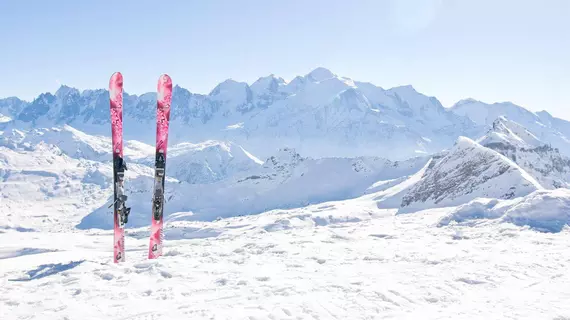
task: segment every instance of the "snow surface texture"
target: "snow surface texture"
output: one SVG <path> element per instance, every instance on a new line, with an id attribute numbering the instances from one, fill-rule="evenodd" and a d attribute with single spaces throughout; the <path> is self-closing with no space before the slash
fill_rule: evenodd
<path id="1" fill-rule="evenodd" d="M 377 209 L 372 201 L 350 200 L 321 204 L 293 210 L 273 212 L 212 222 L 179 222 L 166 228 L 165 255 L 158 260 L 146 260 L 148 237 L 146 229 L 127 231 L 127 262 L 113 265 L 109 243 L 110 233 L 100 232 L 81 233 L 73 232 L 54 233 L 6 231 L 0 234 L 2 271 L 0 275 L 0 319 L 76 319 L 120 318 L 125 319 L 319 319 L 564 319 L 570 317 L 570 285 L 565 254 L 570 243 L 568 232 L 552 234 L 535 232 L 512 224 L 491 224 L 475 227 L 458 225 L 435 228 L 439 218 L 448 215 L 448 210 L 432 210 L 410 215 L 394 215 L 394 210 Z"/>
<path id="2" fill-rule="evenodd" d="M 501 221 L 511 222 L 517 225 L 526 226 L 542 231 L 549 232 L 560 232 L 564 228 L 570 224 L 570 189 L 557 189 L 555 190 L 542 190 L 536 191 L 524 197 L 508 201 L 480 198 L 458 207 L 447 216 L 441 219 L 439 225 L 446 225 L 453 221 L 460 223 L 477 219 L 498 219 Z"/>

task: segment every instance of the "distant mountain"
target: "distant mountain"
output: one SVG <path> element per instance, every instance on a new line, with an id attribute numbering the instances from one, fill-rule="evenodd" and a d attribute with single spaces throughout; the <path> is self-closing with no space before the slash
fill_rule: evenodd
<path id="1" fill-rule="evenodd" d="M 461 205 L 478 198 L 513 199 L 522 197 L 536 190 L 570 187 L 570 123 L 543 112 L 533 113 L 509 102 L 489 105 L 473 100 L 463 100 L 450 109 L 443 108 L 437 99 L 423 95 L 409 85 L 388 89 L 338 76 L 323 67 L 288 81 L 273 75 L 260 78 L 250 85 L 232 80 L 222 82 L 206 95 L 194 94 L 178 86 L 174 88 L 168 158 L 166 169 L 166 218 L 177 220 L 206 220 L 283 208 L 302 207 L 308 204 L 363 196 L 374 199 L 379 207 L 397 209 L 401 213 L 436 207 Z M 110 227 L 108 203 L 112 192 L 111 153 L 108 92 L 102 89 L 80 91 L 63 85 L 55 94 L 44 93 L 30 103 L 12 97 L 0 101 L 0 183 L 0 209 L 19 212 L 5 221 L 29 221 L 31 227 L 41 227 L 42 219 L 61 219 L 80 228 Z M 132 206 L 131 227 L 148 225 L 154 158 L 156 93 L 132 95 L 124 95 L 125 150 L 128 203 Z M 45 217 L 44 208 L 61 213 Z"/>
<path id="2" fill-rule="evenodd" d="M 565 120 L 552 117 L 548 112 L 544 111 L 534 113 L 520 106 L 507 102 L 489 104 L 472 99 L 465 99 L 455 104 L 450 110 L 459 115 L 468 117 L 479 125 L 487 128 L 491 128 L 496 119 L 502 116 L 520 125 L 537 139 L 558 149 L 563 155 L 570 156 L 570 122 Z"/>
<path id="3" fill-rule="evenodd" d="M 263 161 L 244 148 L 232 142 L 208 140 L 197 144 L 187 143 L 171 144 L 167 167 L 165 217 L 170 220 L 211 220 L 216 218 L 259 213 L 274 209 L 300 207 L 313 203 L 357 197 L 379 187 L 377 182 L 396 179 L 414 173 L 424 165 L 428 158 L 418 157 L 403 161 L 391 161 L 381 157 L 325 158 L 316 159 L 302 156 L 291 148 L 282 148 Z M 112 224 L 109 206 L 112 193 L 112 173 L 110 139 L 104 136 L 89 135 L 66 125 L 53 127 L 27 130 L 10 129 L 0 132 L 0 200 L 0 210 L 10 212 L 0 225 L 29 228 L 43 228 L 43 221 L 61 222 L 62 227 L 77 226 L 81 228 L 109 228 Z M 140 142 L 126 139 L 125 144 L 127 166 L 125 190 L 132 208 L 129 227 L 147 226 L 151 208 L 149 201 L 153 184 L 154 147 Z"/>
<path id="4" fill-rule="evenodd" d="M 496 151 L 485 147 L 466 137 L 459 137 L 457 141 L 452 148 L 433 155 L 429 161 L 422 169 L 384 190 L 374 193 L 371 197 L 377 201 L 380 208 L 398 208 L 400 213 L 412 212 L 425 209 L 456 206 L 470 201 L 477 198 L 511 199 L 524 196 L 536 190 L 544 189 L 537 180 L 514 162 Z"/>
<path id="5" fill-rule="evenodd" d="M 475 198 L 480 197 L 504 199 L 509 199 L 526 195 L 536 190 L 543 189 L 537 181 L 515 163 L 496 152 L 480 145 L 468 138 L 460 137 L 453 148 L 442 157 L 432 162 L 433 166 L 427 170 L 419 182 L 414 185 L 402 199 L 401 209 L 405 210 L 437 207 L 454 206 L 465 203 Z"/>
<path id="6" fill-rule="evenodd" d="M 537 180 L 544 188 L 551 189 L 564 187 L 566 188 L 570 187 L 570 158 L 561 154 L 559 150 L 540 140 L 521 125 L 502 116 L 494 121 L 492 127 L 484 136 L 476 141 L 482 145 L 496 151 L 510 159 L 517 164 Z"/>
<path id="7" fill-rule="evenodd" d="M 499 116 L 492 124 L 491 129 L 481 138 L 476 141 L 485 146 L 491 146 L 500 145 L 509 146 L 517 148 L 526 148 L 526 149 L 538 147 L 545 144 L 537 138 L 537 137 L 520 124 L 510 120 L 503 116 Z"/>
<path id="8" fill-rule="evenodd" d="M 10 98 L 0 99 L 0 114 L 7 118 L 12 118 L 20 114 L 21 112 L 28 104 L 27 102 L 19 99 L 15 97 L 8 97 Z"/>
<path id="9" fill-rule="evenodd" d="M 559 150 L 540 140 L 526 128 L 504 116 L 498 116 L 484 135 L 475 141 L 465 137 L 460 137 L 452 148 L 433 154 L 427 165 L 413 174 L 377 184 L 372 193 L 371 197 L 376 200 L 380 208 L 397 208 L 402 213 L 431 208 L 457 206 L 479 198 L 508 200 L 522 197 L 536 190 L 570 188 L 570 158 L 561 154 Z"/>
<path id="10" fill-rule="evenodd" d="M 198 143 L 208 140 L 231 141 L 263 158 L 269 157 L 280 148 L 290 147 L 307 156 L 372 156 L 381 155 L 394 159 L 403 159 L 422 154 L 434 152 L 451 145 L 459 135 L 477 137 L 483 130 L 469 119 L 444 108 L 436 98 L 423 95 L 409 85 L 386 90 L 371 84 L 340 77 L 323 68 L 318 68 L 304 76 L 299 76 L 288 82 L 274 75 L 260 78 L 252 84 L 228 80 L 222 82 L 206 95 L 192 93 L 178 86 L 173 91 L 170 138 L 171 143 L 189 142 Z M 1 113 L 15 120 L 1 124 L 2 128 L 25 130 L 67 125 L 89 134 L 110 136 L 108 91 L 102 89 L 81 91 L 63 85 L 55 94 L 44 93 L 30 103 L 13 98 L 0 100 Z M 141 141 L 150 144 L 154 144 L 154 131 L 147 129 L 154 126 L 156 93 L 138 95 L 124 94 L 124 122 L 125 138 Z M 125 78 L 125 87 L 128 92 L 129 80 Z"/>

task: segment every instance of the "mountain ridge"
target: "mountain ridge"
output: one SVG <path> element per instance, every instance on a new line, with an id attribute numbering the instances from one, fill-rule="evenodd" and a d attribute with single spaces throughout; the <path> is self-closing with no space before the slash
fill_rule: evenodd
<path id="1" fill-rule="evenodd" d="M 336 75 L 327 69 L 320 67 L 303 76 L 298 76 L 290 81 L 271 75 L 259 78 L 251 84 L 228 79 L 220 83 L 207 94 L 197 94 L 179 86 L 174 86 L 172 103 L 170 139 L 173 143 L 186 142 L 198 142 L 212 139 L 235 142 L 261 157 L 268 157 L 278 148 L 291 147 L 308 156 L 345 156 L 387 154 L 398 160 L 436 151 L 452 144 L 458 135 L 475 136 L 482 130 L 467 117 L 459 116 L 443 107 L 437 98 L 419 93 L 411 85 L 385 89 L 370 83 L 360 82 Z M 19 100 L 6 101 L 0 100 L 0 112 L 15 120 L 3 123 L 2 128 L 28 129 L 66 124 L 89 134 L 109 135 L 108 97 L 106 89 L 82 90 L 63 85 L 54 93 L 43 93 L 29 103 L 24 103 Z M 154 139 L 153 133 L 145 129 L 154 124 L 155 106 L 155 94 L 151 92 L 139 95 L 129 94 L 127 90 L 124 94 L 124 134 L 127 139 L 135 139 L 151 144 Z"/>
<path id="2" fill-rule="evenodd" d="M 290 147 L 307 156 L 339 157 L 370 156 L 385 154 L 392 160 L 404 160 L 411 157 L 434 153 L 452 146 L 460 135 L 476 140 L 491 128 L 493 121 L 502 116 L 519 123 L 538 139 L 559 149 L 561 153 L 570 156 L 570 122 L 554 117 L 545 111 L 535 113 L 509 102 L 488 104 L 471 98 L 461 100 L 450 108 L 445 108 L 437 98 L 420 93 L 410 84 L 386 89 L 369 82 L 363 82 L 339 76 L 322 66 L 302 76 L 297 76 L 288 81 L 273 74 L 260 77 L 251 83 L 229 79 L 222 81 L 206 94 L 194 93 L 176 84 L 173 90 L 170 137 L 173 143 L 191 142 L 198 143 L 208 140 L 230 141 L 263 158 L 271 156 L 277 149 Z M 108 94 L 106 89 L 90 89 L 80 90 L 63 84 L 55 93 L 42 93 L 30 103 L 14 97 L 0 100 L 0 130 L 18 129 L 23 130 L 68 125 L 88 134 L 109 136 Z M 152 144 L 155 138 L 152 130 L 147 129 L 155 123 L 156 93 L 130 94 L 126 90 L 124 96 L 124 138 Z"/>

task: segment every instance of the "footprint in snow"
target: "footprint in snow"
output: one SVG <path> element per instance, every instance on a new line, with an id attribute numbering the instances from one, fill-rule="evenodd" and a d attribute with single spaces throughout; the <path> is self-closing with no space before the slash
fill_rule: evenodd
<path id="1" fill-rule="evenodd" d="M 256 277 L 256 280 L 263 282 L 269 281 L 270 279 L 270 277 L 266 276 L 262 276 L 260 277 Z"/>
<path id="2" fill-rule="evenodd" d="M 104 273 L 100 274 L 101 279 L 106 280 L 110 280 L 114 279 L 114 275 L 110 273 Z"/>

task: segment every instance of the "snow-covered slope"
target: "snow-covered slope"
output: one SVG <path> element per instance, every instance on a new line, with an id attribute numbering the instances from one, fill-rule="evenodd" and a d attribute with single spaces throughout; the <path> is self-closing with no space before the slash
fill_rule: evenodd
<path id="1" fill-rule="evenodd" d="M 26 130 L 11 129 L 0 132 L 0 145 L 8 148 L 26 150 L 41 143 L 54 145 L 69 157 L 97 161 L 109 161 L 112 157 L 111 139 L 107 136 L 96 136 L 87 134 L 72 127 L 67 125 L 53 127 L 41 128 Z M 154 148 L 138 141 L 124 141 L 124 156 L 127 161 L 133 161 L 137 162 L 154 154 Z"/>
<path id="2" fill-rule="evenodd" d="M 502 116 L 509 120 L 514 122 L 523 127 L 522 131 L 526 131 L 537 139 L 556 148 L 558 148 L 563 155 L 570 156 L 570 122 L 553 117 L 549 113 L 545 111 L 534 113 L 520 106 L 507 102 L 489 104 L 471 99 L 465 99 L 455 104 L 451 109 L 455 113 L 459 115 L 468 117 L 479 125 L 483 125 L 490 129 L 497 118 Z M 519 137 L 524 139 L 526 134 L 519 131 L 517 135 L 520 133 Z"/>
<path id="3" fill-rule="evenodd" d="M 177 180 L 195 184 L 209 183 L 228 178 L 239 172 L 252 170 L 261 166 L 263 162 L 248 152 L 240 146 L 230 142 L 216 141 L 206 141 L 200 144 L 184 143 L 178 144 L 170 147 L 168 159 L 168 174 L 177 178 Z M 153 166 L 153 161 L 148 164 Z M 150 160 L 154 161 L 154 156 Z"/>
<path id="4" fill-rule="evenodd" d="M 539 140 L 531 133 L 519 124 L 502 116 L 493 122 L 492 128 L 488 131 L 486 135 L 477 140 L 479 143 L 500 153 L 515 162 L 522 168 L 540 182 L 543 187 L 550 189 L 570 186 L 570 158 L 561 154 L 558 149 L 551 146 Z"/>
<path id="5" fill-rule="evenodd" d="M 528 226 L 540 231 L 553 232 L 561 232 L 565 227 L 570 226 L 570 190 L 565 188 L 553 190 L 538 190 L 522 198 L 505 201 L 495 199 L 483 198 L 476 199 L 458 207 L 442 218 L 439 222 L 439 226 L 449 225 L 452 222 L 472 224 L 473 222 L 480 221 L 484 219 L 495 219 L 499 222 L 508 222 L 523 226 Z"/>
<path id="6" fill-rule="evenodd" d="M 372 202 L 359 199 L 325 203 L 292 210 L 278 210 L 257 215 L 210 222 L 178 222 L 166 224 L 163 256 L 156 260 L 148 260 L 148 229 L 128 230 L 126 234 L 126 262 L 115 265 L 112 260 L 112 232 L 99 230 L 84 232 L 22 232 L 0 229 L 0 319 L 12 319 L 228 319 L 392 319 L 567 319 L 570 314 L 570 283 L 567 254 L 570 243 L 568 232 L 542 233 L 508 223 L 470 226 L 452 224 L 438 228 L 433 226 L 450 211 L 438 209 L 410 215 L 394 215 L 394 210 L 380 210 Z M 534 207 L 536 213 L 555 207 L 558 213 L 568 212 L 568 208 L 554 200 Z"/>
<path id="7" fill-rule="evenodd" d="M 85 215 L 99 206 L 109 196 L 105 189 L 110 188 L 112 181 L 106 177 L 111 175 L 111 167 L 98 163 L 85 160 L 79 160 L 68 157 L 56 146 L 40 143 L 24 151 L 11 149 L 0 146 L 0 211 L 4 214 L 0 226 L 11 228 L 17 228 L 40 229 L 48 227 L 64 228 L 72 223 L 76 223 Z"/>
<path id="8" fill-rule="evenodd" d="M 211 220 L 216 218 L 258 213 L 277 208 L 299 207 L 324 201 L 352 198 L 381 189 L 380 184 L 386 181 L 401 179 L 419 170 L 428 159 L 420 157 L 398 162 L 377 157 L 333 158 L 302 158 L 294 149 L 284 148 L 262 161 L 244 148 L 232 142 L 210 140 L 198 144 L 186 143 L 172 144 L 169 149 L 169 158 L 166 169 L 166 217 L 176 220 Z M 0 168 L 5 183 L 0 194 L 8 200 L 1 203 L 5 208 L 15 212 L 14 217 L 3 222 L 18 221 L 22 227 L 41 228 L 40 219 L 32 218 L 38 212 L 47 212 L 37 217 L 45 217 L 52 209 L 61 213 L 70 212 L 61 224 L 62 228 L 79 224 L 80 228 L 102 227 L 109 228 L 112 222 L 109 206 L 112 193 L 111 150 L 109 137 L 89 135 L 67 125 L 59 127 L 26 130 L 10 129 L 0 134 L 3 156 Z M 154 148 L 141 142 L 126 140 L 125 145 L 125 157 L 127 161 L 126 192 L 129 198 L 128 203 L 132 208 L 129 227 L 147 226 L 151 207 L 149 203 L 153 182 Z"/>
<path id="9" fill-rule="evenodd" d="M 395 162 L 380 158 L 367 157 L 351 158 L 326 158 L 316 159 L 301 157 L 294 149 L 281 149 L 275 156 L 270 157 L 261 165 L 257 164 L 246 171 L 238 171 L 222 180 L 200 184 L 184 182 L 173 176 L 168 178 L 166 184 L 166 199 L 165 214 L 167 221 L 180 220 L 213 220 L 219 217 L 254 214 L 278 208 L 283 209 L 303 206 L 326 201 L 354 198 L 366 193 L 369 188 L 377 182 L 408 175 L 419 170 L 428 161 L 424 158 L 416 158 L 401 162 Z M 135 179 L 128 181 L 126 190 L 132 209 L 129 224 L 133 227 L 147 226 L 151 208 L 149 200 L 152 188 L 152 176 L 140 176 Z M 78 227 L 83 229 L 90 228 L 110 228 L 112 224 L 106 208 L 102 207 L 85 217 Z"/>
<path id="10" fill-rule="evenodd" d="M 509 199 L 526 195 L 536 190 L 542 189 L 541 185 L 531 176 L 512 161 L 497 152 L 482 146 L 467 137 L 460 137 L 452 149 L 442 154 L 440 158 L 432 162 L 420 179 L 410 187 L 402 198 L 399 212 L 407 212 L 436 207 L 444 207 L 460 205 L 478 197 L 487 197 L 503 199 Z"/>
<path id="11" fill-rule="evenodd" d="M 545 145 L 537 137 L 520 124 L 510 120 L 503 116 L 499 116 L 492 124 L 491 128 L 486 135 L 477 140 L 478 143 L 485 146 L 491 146 L 497 144 L 508 145 L 517 148 L 533 148 Z"/>
<path id="12" fill-rule="evenodd" d="M 232 141 L 259 157 L 268 158 L 279 148 L 292 147 L 305 155 L 314 157 L 351 156 L 374 156 L 382 154 L 394 160 L 408 158 L 422 153 L 438 151 L 442 148 L 450 146 L 459 135 L 476 136 L 481 130 L 470 120 L 445 109 L 436 98 L 423 95 L 408 85 L 387 90 L 373 85 L 338 76 L 323 68 L 317 68 L 306 75 L 297 77 L 288 82 L 273 75 L 260 78 L 251 85 L 233 80 L 226 80 L 215 87 L 208 95 L 194 94 L 178 86 L 174 87 L 171 117 L 170 141 L 174 144 L 185 142 L 199 143 L 209 140 Z M 82 92 L 63 85 L 55 94 L 43 93 L 30 103 L 23 103 L 17 99 L 2 100 L 0 105 L 14 121 L 2 125 L 3 129 L 29 129 L 68 125 L 83 132 L 94 135 L 109 136 L 108 95 L 107 90 L 87 90 Z M 124 99 L 125 139 L 153 144 L 155 133 L 147 128 L 154 126 L 156 94 L 146 93 L 139 96 L 126 93 Z M 128 92 L 128 78 L 124 84 Z"/>

